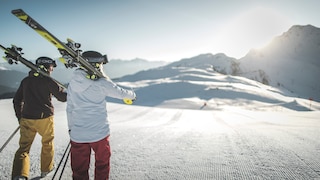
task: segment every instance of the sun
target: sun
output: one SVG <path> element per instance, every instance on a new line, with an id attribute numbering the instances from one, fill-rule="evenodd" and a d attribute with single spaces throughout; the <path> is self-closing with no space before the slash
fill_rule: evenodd
<path id="1" fill-rule="evenodd" d="M 216 48 L 225 53 L 229 56 L 237 58 L 241 58 L 247 54 L 251 48 L 260 48 L 270 41 L 271 41 L 273 37 L 280 35 L 284 32 L 289 29 L 291 25 L 290 20 L 274 10 L 268 8 L 258 7 L 239 14 L 223 25 L 221 27 L 219 32 L 215 38 L 216 44 L 215 43 Z"/>

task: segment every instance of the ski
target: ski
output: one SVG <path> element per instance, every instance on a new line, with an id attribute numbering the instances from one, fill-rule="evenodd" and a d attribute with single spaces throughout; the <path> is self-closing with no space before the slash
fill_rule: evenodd
<path id="1" fill-rule="evenodd" d="M 84 67 L 84 68 L 92 73 L 92 78 L 96 77 L 109 79 L 109 77 L 104 75 L 99 71 L 94 68 L 81 54 L 80 45 L 81 47 L 80 43 L 76 43 L 70 39 L 68 37 L 67 42 L 68 43 L 64 43 L 57 38 L 42 26 L 35 20 L 21 9 L 16 9 L 11 11 L 13 15 L 14 15 L 30 27 L 56 47 L 62 56 L 62 58 L 60 58 L 60 61 L 65 64 L 66 67 L 69 68 L 80 66 Z"/>
<path id="2" fill-rule="evenodd" d="M 34 30 L 44 38 L 55 46 L 63 57 L 59 59 L 66 67 L 66 68 L 81 67 L 85 68 L 89 73 L 90 75 L 89 79 L 95 79 L 96 77 L 110 79 L 110 78 L 94 68 L 82 55 L 80 48 L 81 44 L 75 42 L 69 38 L 67 38 L 67 43 L 64 43 L 61 41 L 47 30 L 40 24 L 25 12 L 21 9 L 15 9 L 10 12 Z M 130 99 L 123 99 L 124 104 L 132 104 L 132 100 Z M 104 57 L 107 63 L 107 59 L 105 55 Z"/>
<path id="3" fill-rule="evenodd" d="M 23 53 L 24 54 L 21 47 L 18 47 L 14 45 L 11 45 L 11 47 L 4 47 L 4 46 L 0 44 L 0 48 L 4 51 L 6 56 L 2 57 L 10 64 L 18 64 L 18 62 L 20 62 L 32 70 L 34 70 L 36 74 L 37 73 L 50 78 L 57 83 L 61 87 L 66 89 L 66 87 L 61 83 L 52 77 L 47 73 L 41 69 L 36 65 L 32 62 L 22 57 Z"/>

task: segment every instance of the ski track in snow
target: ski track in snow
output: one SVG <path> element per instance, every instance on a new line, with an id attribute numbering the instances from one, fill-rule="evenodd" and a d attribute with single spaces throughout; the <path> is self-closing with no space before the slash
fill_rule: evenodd
<path id="1" fill-rule="evenodd" d="M 193 179 L 320 179 L 320 136 L 319 111 L 307 112 L 262 112 L 244 110 L 232 108 L 219 111 L 208 111 L 184 109 L 170 109 L 123 105 L 109 102 L 108 108 L 111 131 L 110 141 L 112 150 L 110 179 L 117 180 L 159 180 L 168 179 L 172 180 Z M 65 112 L 65 103 L 55 102 L 55 130 L 56 134 L 55 143 L 55 158 L 57 166 L 68 143 L 67 122 Z M 1 146 L 18 125 L 14 116 L 11 100 L 0 100 L 0 113 L 5 115 L 0 122 L 0 140 Z M 10 179 L 13 157 L 18 145 L 18 133 L 0 154 L 0 180 Z M 40 179 L 39 156 L 41 148 L 39 135 L 37 136 L 33 144 L 30 154 L 31 163 L 30 174 L 30 179 Z M 68 160 L 62 179 L 71 179 L 72 172 Z M 94 161 L 94 153 L 92 153 L 90 171 L 91 180 L 93 179 Z M 56 177 L 60 177 L 61 167 Z"/>

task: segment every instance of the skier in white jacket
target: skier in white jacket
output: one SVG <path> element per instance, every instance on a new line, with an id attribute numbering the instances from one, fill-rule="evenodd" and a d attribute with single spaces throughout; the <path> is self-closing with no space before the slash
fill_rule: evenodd
<path id="1" fill-rule="evenodd" d="M 109 143 L 109 135 L 110 133 L 106 105 L 106 97 L 111 97 L 121 99 L 129 99 L 133 100 L 137 97 L 133 91 L 121 88 L 107 78 L 95 78 L 87 71 L 83 68 L 80 68 L 75 71 L 71 80 L 68 86 L 67 95 L 67 114 L 68 124 L 71 142 L 71 165 L 73 173 L 73 179 L 89 179 L 88 171 L 90 162 L 91 150 L 95 151 L 95 180 L 109 178 L 110 164 L 110 159 L 111 153 Z M 94 51 L 87 51 L 82 54 L 97 70 L 103 73 L 103 64 L 107 63 L 107 58 L 98 52 Z"/>

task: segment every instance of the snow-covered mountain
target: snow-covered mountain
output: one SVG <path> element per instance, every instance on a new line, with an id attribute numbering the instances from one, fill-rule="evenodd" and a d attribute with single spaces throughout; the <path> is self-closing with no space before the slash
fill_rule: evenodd
<path id="1" fill-rule="evenodd" d="M 169 65 L 172 67 L 176 66 L 177 67 L 185 67 L 204 68 L 208 68 L 208 67 L 217 72 L 224 74 L 234 75 L 238 75 L 239 73 L 239 62 L 236 58 L 229 57 L 222 53 L 217 54 L 213 55 L 208 53 L 209 54 L 204 54 L 194 57 L 186 59 L 183 59 L 177 62 L 175 62 Z"/>
<path id="2" fill-rule="evenodd" d="M 212 55 L 208 54 L 204 54 L 193 58 L 181 60 L 162 67 L 139 72 L 135 74 L 122 77 L 116 82 L 120 85 L 133 88 L 137 94 L 137 99 L 135 104 L 139 105 L 157 107 L 186 108 L 197 109 L 202 108 L 210 110 L 222 109 L 226 106 L 241 107 L 245 107 L 251 110 L 264 110 L 274 106 L 278 106 L 282 108 L 299 111 L 309 110 L 313 110 L 309 100 L 297 98 L 299 96 L 283 88 L 275 88 L 244 77 L 228 75 L 217 72 L 217 66 L 213 67 L 213 62 L 219 62 L 227 67 L 232 67 L 236 60 L 228 57 L 223 54 Z M 234 72 L 236 68 L 221 68 L 225 72 Z"/>
<path id="3" fill-rule="evenodd" d="M 125 77 L 121 80 L 127 81 L 158 80 L 166 81 L 178 76 L 189 76 L 192 80 L 191 74 L 187 75 L 184 73 L 187 71 L 179 71 L 179 69 L 199 69 L 208 73 L 217 72 L 226 75 L 235 75 L 248 78 L 276 88 L 286 90 L 290 92 L 295 96 L 320 102 L 320 84 L 317 77 L 320 77 L 320 29 L 309 25 L 305 26 L 294 26 L 280 36 L 276 37 L 266 46 L 260 49 L 253 49 L 244 57 L 240 59 L 229 57 L 224 54 L 204 54 L 174 62 L 166 66 L 149 71 L 145 71 L 138 73 L 133 76 Z M 200 81 L 206 81 L 206 77 Z"/>
<path id="4" fill-rule="evenodd" d="M 251 50 L 246 56 L 240 59 L 240 68 L 242 72 L 240 75 L 276 87 L 283 87 L 305 98 L 311 98 L 320 102 L 320 84 L 318 79 L 320 76 L 320 28 L 309 25 L 306 26 L 294 26 L 280 36 L 276 37 L 266 46 L 264 48 Z"/>

